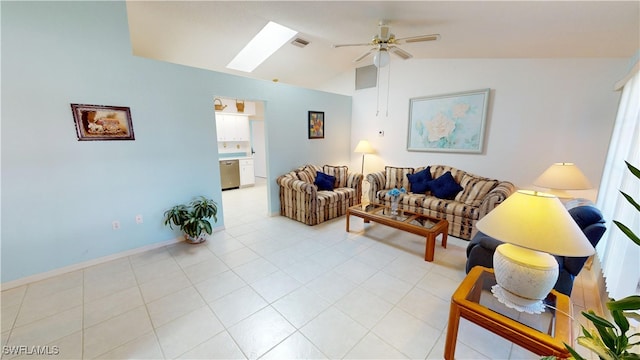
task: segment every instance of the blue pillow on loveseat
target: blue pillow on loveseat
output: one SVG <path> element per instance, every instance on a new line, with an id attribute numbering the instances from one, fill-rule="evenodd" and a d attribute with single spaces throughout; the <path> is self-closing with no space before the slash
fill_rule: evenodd
<path id="1" fill-rule="evenodd" d="M 334 189 L 334 184 L 336 179 L 335 177 L 318 171 L 317 174 L 314 184 L 318 186 L 318 190 L 324 190 L 333 191 Z"/>

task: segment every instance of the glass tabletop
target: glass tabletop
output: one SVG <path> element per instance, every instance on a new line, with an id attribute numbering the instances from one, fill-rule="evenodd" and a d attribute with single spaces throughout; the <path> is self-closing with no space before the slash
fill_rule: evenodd
<path id="1" fill-rule="evenodd" d="M 374 204 L 367 204 L 369 205 L 358 206 L 358 210 L 374 215 L 380 216 L 409 224 L 426 228 L 431 228 L 436 224 L 438 220 L 429 217 L 425 215 L 398 209 L 396 213 L 393 213 L 390 207 Z"/>
<path id="2" fill-rule="evenodd" d="M 540 332 L 545 333 L 553 337 L 555 336 L 556 304 L 556 297 L 551 293 L 544 302 L 547 306 L 544 312 L 540 314 L 532 314 L 520 312 L 501 303 L 491 292 L 491 288 L 496 284 L 495 275 L 491 272 L 483 272 L 473 286 L 467 295 L 466 300 L 481 305 L 494 312 L 511 319 Z"/>

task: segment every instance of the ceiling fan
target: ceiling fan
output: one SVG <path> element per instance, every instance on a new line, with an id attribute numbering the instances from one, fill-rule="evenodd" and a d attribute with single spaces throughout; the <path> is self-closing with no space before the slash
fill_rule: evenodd
<path id="1" fill-rule="evenodd" d="M 374 59 L 374 64 L 378 67 L 385 67 L 389 62 L 389 52 L 396 55 L 404 60 L 411 59 L 413 55 L 397 46 L 407 43 L 412 43 L 439 40 L 440 34 L 432 34 L 401 38 L 397 38 L 390 31 L 390 26 L 380 21 L 379 26 L 379 31 L 370 42 L 366 43 L 348 44 L 334 44 L 333 48 L 356 46 L 372 46 L 369 50 L 355 59 L 354 62 L 359 62 L 375 52 Z"/>

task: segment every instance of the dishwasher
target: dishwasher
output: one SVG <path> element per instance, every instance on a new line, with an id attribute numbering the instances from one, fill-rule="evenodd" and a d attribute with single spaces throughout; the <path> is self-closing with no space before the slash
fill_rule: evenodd
<path id="1" fill-rule="evenodd" d="M 235 188 L 239 188 L 240 184 L 239 161 L 237 160 L 219 160 L 221 184 L 222 190 L 232 189 Z"/>

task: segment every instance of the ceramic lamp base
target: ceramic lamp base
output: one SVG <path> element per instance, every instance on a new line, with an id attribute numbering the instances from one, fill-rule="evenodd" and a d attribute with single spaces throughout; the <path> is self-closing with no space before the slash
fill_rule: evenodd
<path id="1" fill-rule="evenodd" d="M 498 246 L 494 254 L 494 270 L 497 284 L 492 290 L 495 297 L 507 306 L 522 312 L 533 313 L 542 313 L 545 308 L 543 302 L 557 281 L 559 271 L 556 259 L 547 253 L 540 252 L 509 244 L 503 244 Z"/>

